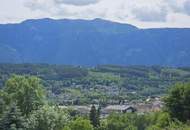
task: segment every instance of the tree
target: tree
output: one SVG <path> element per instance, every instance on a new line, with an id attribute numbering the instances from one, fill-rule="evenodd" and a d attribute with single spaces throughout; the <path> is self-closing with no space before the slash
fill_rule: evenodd
<path id="1" fill-rule="evenodd" d="M 94 127 L 98 127 L 99 125 L 99 112 L 97 111 L 95 106 L 93 104 L 90 111 L 89 119 L 90 118 L 91 123 Z"/>
<path id="2" fill-rule="evenodd" d="M 24 117 L 22 116 L 20 111 L 15 104 L 13 104 L 9 107 L 8 111 L 5 111 L 2 118 L 0 122 L 0 129 L 3 130 L 25 130 L 27 128 L 27 124 Z"/>
<path id="3" fill-rule="evenodd" d="M 8 103 L 15 102 L 17 103 L 17 105 L 20 109 L 23 115 L 29 116 L 27 115 L 34 110 L 36 110 L 41 106 L 44 104 L 45 95 L 44 92 L 43 87 L 40 82 L 40 79 L 36 78 L 38 77 L 20 76 L 14 75 L 7 81 L 4 90 L 4 92 L 8 94 L 9 99 Z"/>
<path id="4" fill-rule="evenodd" d="M 93 126 L 91 124 L 89 120 L 81 118 L 77 118 L 77 119 L 72 122 L 71 122 L 69 126 L 70 130 L 93 130 Z M 68 128 L 66 129 L 68 130 Z"/>
<path id="5" fill-rule="evenodd" d="M 68 114 L 66 112 L 59 108 L 57 108 L 54 106 L 43 106 L 42 108 L 38 110 L 33 112 L 29 117 L 28 122 L 29 120 L 29 130 L 62 130 L 67 123 L 68 123 L 69 119 L 70 119 Z"/>
<path id="6" fill-rule="evenodd" d="M 148 129 L 153 130 L 159 130 L 169 127 L 172 122 L 172 120 L 170 116 L 167 112 L 156 112 L 152 113 L 148 114 L 147 113 L 146 118 L 148 122 L 148 128 L 146 129 L 150 130 Z"/>
<path id="7" fill-rule="evenodd" d="M 123 130 L 138 130 L 138 128 L 132 125 L 130 125 Z"/>
<path id="8" fill-rule="evenodd" d="M 148 125 L 147 121 L 144 115 L 139 115 L 135 113 L 131 113 L 121 114 L 114 113 L 110 115 L 107 119 L 107 129 L 110 130 L 145 130 Z"/>
<path id="9" fill-rule="evenodd" d="M 100 119 L 101 111 L 101 107 L 99 106 L 96 114 L 97 124 L 98 128 L 100 125 Z"/>
<path id="10" fill-rule="evenodd" d="M 6 96 L 4 92 L 0 90 L 0 118 L 6 108 L 5 98 Z"/>
<path id="11" fill-rule="evenodd" d="M 164 99 L 165 103 L 166 109 L 173 118 L 177 118 L 179 120 L 183 122 L 187 122 L 185 121 L 190 120 L 190 83 L 179 83 L 175 85 L 170 91 L 168 96 Z"/>

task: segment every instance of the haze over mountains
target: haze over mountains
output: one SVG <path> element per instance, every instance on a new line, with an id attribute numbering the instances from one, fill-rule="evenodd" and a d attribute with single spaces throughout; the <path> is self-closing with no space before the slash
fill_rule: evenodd
<path id="1" fill-rule="evenodd" d="M 131 65 L 151 65 L 184 66 L 190 66 L 190 29 L 186 28 L 171 28 L 149 29 L 140 29 L 132 25 L 116 23 L 100 19 L 95 19 L 90 21 L 86 20 L 71 20 L 65 19 L 61 20 L 45 19 L 40 19 L 36 20 L 28 20 L 18 24 L 8 24 L 0 25 L 0 63 L 39 63 L 60 64 L 83 65 L 93 66 L 100 64 L 108 64 Z"/>

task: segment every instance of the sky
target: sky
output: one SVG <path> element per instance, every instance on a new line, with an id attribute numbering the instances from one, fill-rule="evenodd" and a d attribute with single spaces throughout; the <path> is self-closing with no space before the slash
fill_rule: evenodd
<path id="1" fill-rule="evenodd" d="M 177 27 L 181 28 L 186 27 L 190 28 L 190 0 L 0 0 L 0 23 L 4 24 L 7 23 L 18 23 L 27 19 L 51 18 L 58 19 L 62 19 L 66 18 L 73 19 L 89 19 L 100 18 L 112 21 L 116 21 L 116 22 L 132 24 L 140 28 L 148 28 L 171 27 Z"/>

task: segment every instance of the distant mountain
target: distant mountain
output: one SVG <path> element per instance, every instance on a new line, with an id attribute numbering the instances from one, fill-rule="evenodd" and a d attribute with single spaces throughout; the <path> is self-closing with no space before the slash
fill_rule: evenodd
<path id="1" fill-rule="evenodd" d="M 8 24 L 0 25 L 0 63 L 39 63 L 62 64 L 83 65 L 87 65 L 91 66 L 101 64 L 109 64 L 132 65 L 156 65 L 179 66 L 190 66 L 190 29 L 186 28 L 172 28 L 150 29 L 140 29 L 134 26 L 127 24 L 122 24 L 100 19 L 88 20 L 70 20 L 66 19 L 60 20 L 55 20 L 45 18 L 47 19 L 29 20 L 25 21 L 19 24 Z"/>

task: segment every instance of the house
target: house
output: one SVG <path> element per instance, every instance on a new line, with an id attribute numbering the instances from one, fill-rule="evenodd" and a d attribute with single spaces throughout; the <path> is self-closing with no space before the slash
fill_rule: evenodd
<path id="1" fill-rule="evenodd" d="M 134 106 L 124 105 L 110 105 L 102 109 L 102 114 L 104 115 L 108 115 L 112 113 L 131 113 L 136 112 L 136 108 L 132 107 Z"/>

